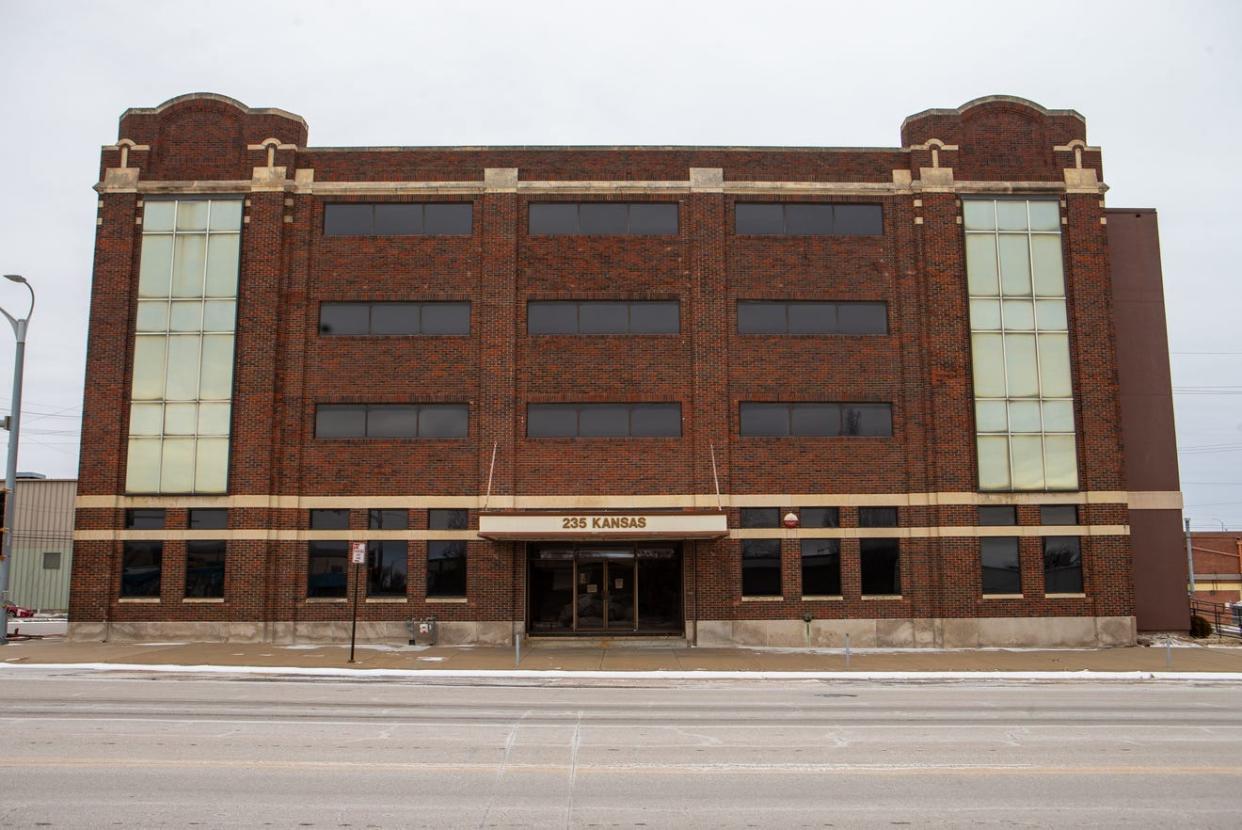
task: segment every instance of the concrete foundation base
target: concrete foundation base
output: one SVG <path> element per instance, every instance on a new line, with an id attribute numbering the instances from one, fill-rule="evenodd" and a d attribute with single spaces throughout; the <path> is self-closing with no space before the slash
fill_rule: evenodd
<path id="1" fill-rule="evenodd" d="M 1132 646 L 1136 641 L 1135 617 L 1120 617 L 938 618 L 896 619 L 814 620 L 808 624 L 797 620 L 699 620 L 697 642 L 699 646 L 755 646 L 843 648 L 848 634 L 851 648 L 945 648 L 1024 647 L 1050 648 Z"/>
<path id="2" fill-rule="evenodd" d="M 67 639 L 78 641 L 151 642 L 155 641 L 202 642 L 268 642 L 280 644 L 340 644 L 349 642 L 351 624 L 347 621 L 328 622 L 115 622 L 111 623 L 69 622 Z M 438 627 L 438 645 L 476 644 L 483 645 L 512 645 L 515 631 L 521 631 L 522 624 L 508 621 L 478 621 L 474 622 L 439 622 Z M 411 638 L 410 626 L 404 622 L 358 622 L 357 641 L 361 643 L 405 645 Z M 414 639 L 420 643 L 426 642 L 426 637 L 415 634 Z"/>

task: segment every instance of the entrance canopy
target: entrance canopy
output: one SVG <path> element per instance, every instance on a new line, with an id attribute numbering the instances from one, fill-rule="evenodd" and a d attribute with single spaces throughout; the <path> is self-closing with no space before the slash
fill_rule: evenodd
<path id="1" fill-rule="evenodd" d="M 479 537 L 496 540 L 516 540 L 687 539 L 703 539 L 722 538 L 728 535 L 727 516 L 724 512 L 693 513 L 573 512 L 569 513 L 492 513 L 479 515 Z"/>

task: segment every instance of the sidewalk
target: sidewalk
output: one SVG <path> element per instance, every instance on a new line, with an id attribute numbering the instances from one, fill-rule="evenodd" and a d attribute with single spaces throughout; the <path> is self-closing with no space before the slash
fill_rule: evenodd
<path id="1" fill-rule="evenodd" d="M 1242 673 L 1242 646 L 1196 646 L 1168 648 L 1154 647 L 1066 650 L 854 650 L 848 659 L 842 650 L 815 650 L 728 648 L 656 648 L 615 645 L 596 647 L 567 644 L 524 646 L 518 666 L 513 648 L 457 646 L 358 646 L 355 663 L 348 663 L 348 645 L 279 645 L 267 643 L 88 643 L 49 639 L 12 642 L 0 651 L 0 663 L 24 665 L 51 664 L 107 664 L 180 666 L 261 667 L 276 669 L 330 669 L 447 670 L 457 672 L 500 671 L 675 672 L 848 672 L 865 674 L 879 672 L 1129 672 Z"/>

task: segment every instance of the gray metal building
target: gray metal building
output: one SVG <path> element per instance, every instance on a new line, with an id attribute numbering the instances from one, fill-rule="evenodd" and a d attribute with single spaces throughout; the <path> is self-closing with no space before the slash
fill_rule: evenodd
<path id="1" fill-rule="evenodd" d="M 10 571 L 9 598 L 16 604 L 44 611 L 67 611 L 73 550 L 73 530 L 77 479 L 18 478 L 16 482 L 16 499 L 13 534 L 13 558 Z"/>

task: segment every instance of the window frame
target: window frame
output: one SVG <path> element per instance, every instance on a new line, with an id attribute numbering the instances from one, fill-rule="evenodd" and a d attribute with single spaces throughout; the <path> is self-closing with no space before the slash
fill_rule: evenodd
<path id="1" fill-rule="evenodd" d="M 1021 562 L 1020 537 L 1013 536 L 979 537 L 980 588 L 981 594 L 984 598 L 993 597 L 1019 597 L 1024 596 Z M 995 546 L 1003 542 L 1012 548 L 1012 558 L 1016 566 L 1010 573 L 1016 581 L 1016 590 L 989 590 L 987 578 L 988 569 L 985 557 L 990 552 L 986 549 L 990 546 Z M 1010 551 L 991 551 L 995 555 L 1002 553 L 1009 555 Z M 1001 587 L 1011 587 L 1007 585 Z"/>
<path id="2" fill-rule="evenodd" d="M 675 337 L 682 333 L 681 299 L 660 299 L 626 300 L 604 299 L 528 299 L 526 303 L 526 333 L 528 337 Z M 588 305 L 613 304 L 626 306 L 626 327 L 624 331 L 582 331 L 582 306 Z M 531 326 L 532 314 L 532 306 L 574 306 L 575 331 L 534 331 Z M 676 307 L 677 326 L 675 330 L 655 331 L 634 331 L 634 306 L 652 306 L 665 305 Z"/>
<path id="3" fill-rule="evenodd" d="M 372 442 L 395 441 L 470 441 L 471 416 L 470 404 L 463 402 L 368 403 L 340 402 L 314 403 L 312 433 L 315 441 L 365 441 Z M 423 410 L 462 410 L 465 415 L 465 430 L 463 434 L 447 436 L 431 435 L 368 435 L 371 425 L 371 411 L 390 408 L 413 409 L 413 415 L 416 431 L 421 432 Z M 329 410 L 351 410 L 362 410 L 363 435 L 320 435 L 320 413 Z"/>
<path id="4" fill-rule="evenodd" d="M 370 202 L 332 201 L 323 203 L 322 221 L 319 229 L 321 238 L 406 238 L 429 237 L 470 238 L 474 236 L 476 231 L 474 200 L 438 200 L 434 201 L 386 201 Z M 470 232 L 444 233 L 428 233 L 425 229 L 427 225 L 427 207 L 432 206 L 460 206 L 469 205 L 470 221 Z M 415 232 L 401 233 L 376 233 L 376 207 L 391 205 L 419 207 L 419 230 Z M 342 233 L 328 232 L 329 210 L 339 206 L 354 207 L 369 207 L 371 211 L 370 229 L 368 233 Z"/>
<path id="5" fill-rule="evenodd" d="M 527 202 L 526 209 L 527 218 L 526 231 L 527 238 L 584 237 L 606 238 L 627 237 L 673 238 L 682 236 L 681 201 L 659 201 L 653 200 L 639 201 L 583 200 L 535 200 Z M 626 207 L 626 231 L 619 233 L 591 233 L 582 231 L 582 205 L 620 205 Z M 629 229 L 633 226 L 631 211 L 634 205 L 642 206 L 656 205 L 673 207 L 676 227 L 672 232 L 654 233 L 633 232 Z M 534 227 L 534 217 L 535 209 L 543 205 L 574 206 L 577 230 L 573 232 L 535 232 Z"/>
<path id="6" fill-rule="evenodd" d="M 841 540 L 836 538 L 803 538 L 799 540 L 801 588 L 802 599 L 825 598 L 837 599 L 843 596 L 841 557 Z M 828 546 L 834 549 L 826 555 L 835 558 L 835 573 L 836 591 L 808 591 L 808 545 Z M 824 553 L 814 553 L 821 557 Z"/>
<path id="7" fill-rule="evenodd" d="M 733 222 L 732 227 L 734 236 L 756 238 L 808 238 L 831 237 L 884 237 L 886 213 L 884 202 L 846 202 L 824 201 L 754 201 L 741 199 L 734 201 L 732 205 Z M 810 206 L 817 207 L 832 207 L 831 230 L 825 233 L 793 233 L 788 230 L 790 223 L 789 215 L 791 206 L 796 207 Z M 750 206 L 781 207 L 782 232 L 765 232 L 743 231 L 739 229 L 739 207 L 752 207 Z M 874 233 L 836 233 L 837 220 L 836 213 L 838 208 L 872 208 L 879 211 L 879 231 Z"/>
<path id="8" fill-rule="evenodd" d="M 470 337 L 473 329 L 473 302 L 468 300 L 433 300 L 351 301 L 319 300 L 317 334 L 321 338 L 401 338 Z M 375 332 L 374 311 L 377 306 L 417 306 L 419 331 L 402 333 Z M 364 333 L 348 332 L 339 334 L 324 330 L 323 314 L 325 308 L 341 306 L 367 307 L 368 331 Z M 466 330 L 451 332 L 425 332 L 422 317 L 426 307 L 446 307 L 448 306 L 464 306 L 466 311 Z"/>
<path id="9" fill-rule="evenodd" d="M 469 546 L 466 540 L 428 540 L 424 559 L 426 571 L 424 594 L 427 599 L 437 599 L 454 600 L 467 598 L 469 594 L 469 576 L 470 572 L 469 557 Z M 460 561 L 461 575 L 461 592 L 457 593 L 450 590 L 433 590 L 433 570 L 431 564 L 433 560 L 433 551 L 443 551 L 447 552 L 451 549 L 459 549 L 460 553 L 454 552 L 453 559 Z M 442 555 L 440 559 L 450 558 Z"/>
<path id="10" fill-rule="evenodd" d="M 761 599 L 784 598 L 783 561 L 782 539 L 742 539 L 739 552 L 740 584 L 740 594 L 743 599 Z M 774 571 L 776 575 L 776 592 L 747 593 L 747 573 L 746 562 L 748 558 L 755 560 L 773 560 L 775 564 Z M 766 568 L 763 574 L 752 573 L 752 580 L 767 575 Z M 774 548 L 774 552 L 771 550 L 761 551 L 760 548 Z"/>
<path id="11" fill-rule="evenodd" d="M 684 438 L 683 410 L 681 401 L 621 402 L 527 402 L 524 440 L 680 440 Z M 609 407 L 627 409 L 627 432 L 623 435 L 582 435 L 582 410 L 601 409 Z M 635 415 L 645 409 L 665 408 L 669 409 L 676 408 L 677 434 L 635 435 Z M 574 434 L 535 435 L 531 433 L 532 415 L 533 411 L 559 411 L 567 414 L 572 411 L 574 415 Z"/>
<path id="12" fill-rule="evenodd" d="M 798 300 L 743 298 L 738 298 L 735 303 L 735 333 L 740 337 L 879 337 L 891 335 L 888 301 L 884 300 Z M 791 330 L 790 309 L 794 307 L 807 307 L 816 305 L 832 306 L 838 322 L 834 331 L 801 332 Z M 878 306 L 883 307 L 884 331 L 853 332 L 844 330 L 838 321 L 843 307 Z M 743 308 L 759 305 L 783 306 L 785 325 L 783 330 L 743 330 Z"/>
<path id="13" fill-rule="evenodd" d="M 227 588 L 228 562 L 228 542 L 222 539 L 210 540 L 194 540 L 186 540 L 183 599 L 221 600 L 225 599 Z M 190 564 L 191 556 L 203 556 L 207 554 L 214 554 L 218 552 L 220 561 L 219 568 L 219 593 L 191 593 L 191 571 Z M 193 550 L 197 548 L 204 548 L 209 545 L 218 546 L 218 550 Z"/>
<path id="14" fill-rule="evenodd" d="M 737 408 L 737 437 L 767 439 L 775 438 L 820 439 L 891 439 L 895 437 L 895 422 L 892 403 L 881 401 L 781 401 L 739 400 Z M 888 432 L 884 434 L 864 434 L 848 432 L 843 429 L 847 410 L 861 408 L 886 412 Z M 836 432 L 820 433 L 795 432 L 795 420 L 797 411 L 836 406 Z M 760 410 L 773 411 L 783 407 L 785 411 L 786 432 L 746 432 L 744 426 L 745 413 L 749 408 L 753 413 Z"/>

